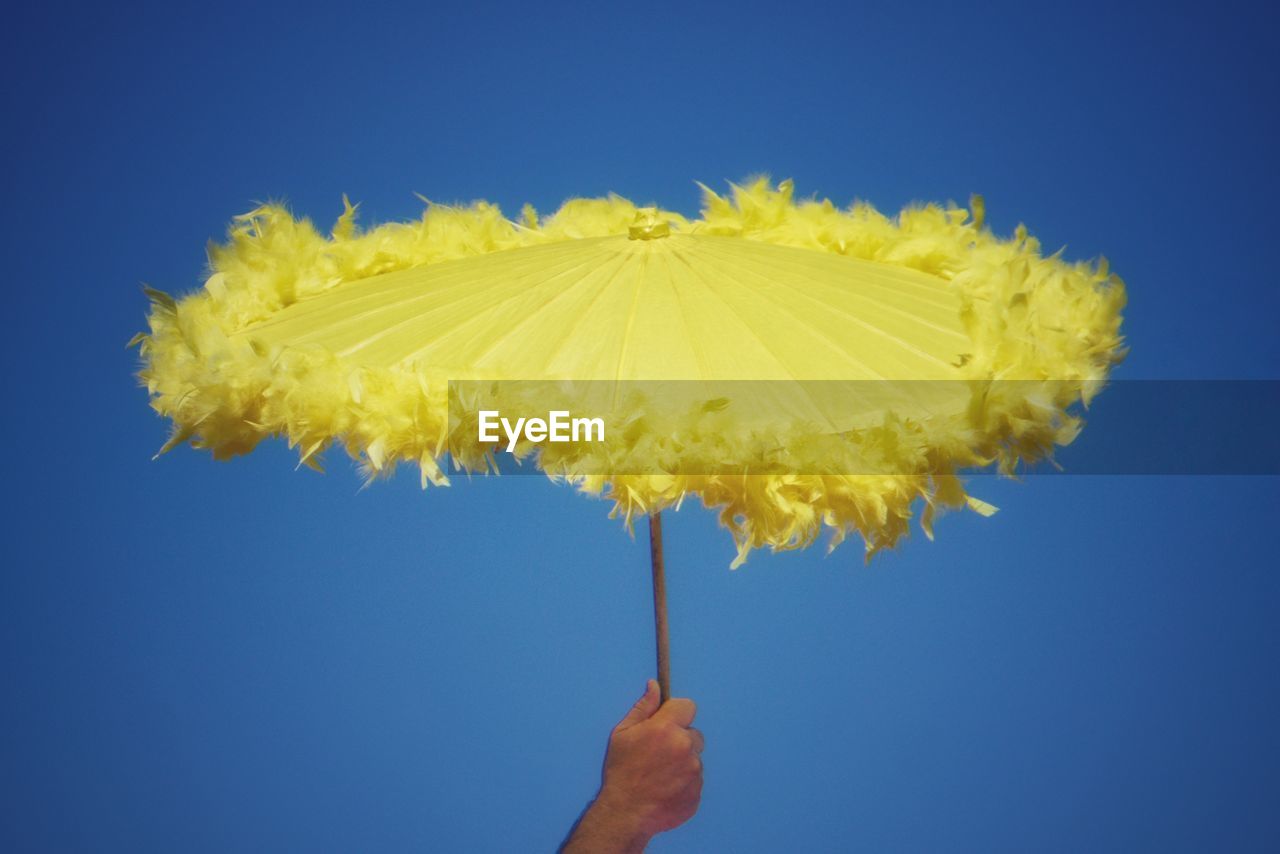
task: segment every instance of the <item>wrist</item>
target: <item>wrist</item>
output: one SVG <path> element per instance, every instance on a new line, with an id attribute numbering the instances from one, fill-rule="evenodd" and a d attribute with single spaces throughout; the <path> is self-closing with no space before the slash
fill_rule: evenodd
<path id="1" fill-rule="evenodd" d="M 623 845 L 621 852 L 642 852 L 654 834 L 648 829 L 643 814 L 635 808 L 635 804 L 623 796 L 618 796 L 607 788 L 603 788 L 586 812 L 592 819 L 603 827 L 609 828 L 610 835 Z"/>

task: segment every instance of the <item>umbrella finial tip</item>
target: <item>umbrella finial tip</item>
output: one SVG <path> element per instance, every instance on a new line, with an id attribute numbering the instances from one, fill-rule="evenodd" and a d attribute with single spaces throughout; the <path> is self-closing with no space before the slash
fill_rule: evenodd
<path id="1" fill-rule="evenodd" d="M 629 229 L 629 238 L 633 240 L 649 240 L 667 237 L 670 233 L 670 225 L 668 221 L 660 217 L 659 209 L 655 206 L 637 208 L 635 219 Z"/>

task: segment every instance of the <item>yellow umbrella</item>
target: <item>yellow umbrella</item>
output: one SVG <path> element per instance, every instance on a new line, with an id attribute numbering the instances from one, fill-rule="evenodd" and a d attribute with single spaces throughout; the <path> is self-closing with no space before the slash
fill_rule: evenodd
<path id="1" fill-rule="evenodd" d="M 284 436 L 314 468 L 319 453 L 337 441 L 374 477 L 405 461 L 419 464 L 423 483 L 447 484 L 446 468 L 489 471 L 509 455 L 613 501 L 622 517 L 650 516 L 662 691 L 667 692 L 660 511 L 694 495 L 715 509 L 738 543 L 737 566 L 754 547 L 801 548 L 830 527 L 833 545 L 857 531 L 871 554 L 900 540 L 920 498 L 926 534 L 936 507 L 994 508 L 966 495 L 957 471 L 994 463 L 1003 471 L 1047 457 L 1080 429 L 1071 407 L 1088 402 L 1123 355 L 1119 329 L 1125 288 L 1106 266 L 1047 258 L 1022 226 L 1007 240 L 984 228 L 981 198 L 964 208 L 911 206 L 893 220 L 862 203 L 843 211 L 826 200 L 795 201 L 791 184 L 757 179 L 722 197 L 705 188 L 703 215 L 697 220 L 616 197 L 571 200 L 544 221 L 527 205 L 517 222 L 483 201 L 464 208 L 429 204 L 421 220 L 358 231 L 349 202 L 329 237 L 271 204 L 237 218 L 226 244 L 212 247 L 205 288 L 178 301 L 151 289 L 150 333 L 137 336 L 152 406 L 175 425 L 164 451 L 187 441 L 222 458 L 251 451 L 264 436 Z M 549 442 L 559 419 L 565 441 Z"/>

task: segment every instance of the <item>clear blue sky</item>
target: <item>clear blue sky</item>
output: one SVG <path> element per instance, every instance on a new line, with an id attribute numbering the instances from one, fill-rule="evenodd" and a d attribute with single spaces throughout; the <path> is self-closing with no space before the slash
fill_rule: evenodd
<path id="1" fill-rule="evenodd" d="M 274 4 L 19 4 L 3 27 L 5 336 L 5 507 L 0 584 L 0 848 L 15 851 L 551 851 L 593 792 L 607 732 L 652 674 L 646 549 L 606 517 L 607 506 L 535 478 L 478 479 L 423 493 L 409 472 L 367 490 L 339 452 L 320 477 L 278 445 L 225 465 L 187 448 L 151 462 L 167 432 L 133 379 L 137 355 L 123 345 L 145 322 L 141 281 L 174 293 L 199 286 L 205 243 L 257 200 L 281 199 L 327 226 L 349 193 L 369 223 L 418 215 L 417 192 L 439 201 L 491 199 L 510 211 L 611 191 L 693 213 L 698 179 L 714 186 L 762 170 L 844 203 L 858 196 L 891 211 L 912 200 L 986 198 L 992 227 L 1007 234 L 1020 222 L 1073 259 L 1106 254 L 1129 285 L 1127 378 L 1277 378 L 1275 19 L 1258 4 L 1158 5 L 1131 13 L 1125 4 L 728 4 L 648 3 L 565 8 L 546 3 L 281 6 Z M 699 702 L 707 773 L 702 811 L 687 827 L 654 841 L 652 851 L 1264 851 L 1280 836 L 1279 576 L 1274 569 L 1276 477 L 975 477 L 972 491 L 1003 509 L 992 519 L 957 513 L 865 568 L 858 546 L 754 558 L 731 573 L 732 544 L 711 514 L 691 505 L 666 521 L 675 690 Z"/>

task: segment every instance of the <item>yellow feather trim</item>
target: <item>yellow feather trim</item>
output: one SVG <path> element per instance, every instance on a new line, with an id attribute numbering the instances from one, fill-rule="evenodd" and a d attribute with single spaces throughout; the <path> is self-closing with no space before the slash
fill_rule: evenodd
<path id="1" fill-rule="evenodd" d="M 1068 410 L 1093 398 L 1124 354 L 1120 328 L 1126 290 L 1105 264 L 1070 263 L 1041 254 L 1038 242 L 1020 226 L 1012 239 L 999 239 L 983 226 L 984 202 L 975 195 L 968 210 L 930 204 L 906 208 L 893 219 L 860 202 L 843 211 L 827 200 L 795 200 L 792 183 L 758 178 L 722 196 L 704 187 L 702 218 L 692 221 L 670 211 L 650 210 L 645 221 L 667 222 L 673 233 L 718 235 L 827 252 L 918 270 L 945 279 L 960 300 L 962 324 L 972 343 L 959 373 L 974 386 L 964 424 L 933 425 L 890 419 L 862 435 L 861 460 L 872 446 L 894 475 L 739 473 L 751 449 L 688 443 L 696 425 L 683 423 L 681 452 L 714 473 L 581 477 L 582 451 L 542 452 L 535 464 L 550 476 L 612 500 L 613 514 L 627 521 L 697 495 L 732 533 L 738 547 L 737 567 L 754 548 L 793 549 L 810 545 L 824 527 L 832 530 L 831 548 L 856 531 L 863 537 L 869 557 L 906 534 L 915 500 L 924 499 L 923 526 L 930 537 L 936 509 L 966 507 L 988 516 L 995 508 L 967 495 L 957 475 L 961 469 L 995 463 L 1002 473 L 1051 456 L 1054 446 L 1072 441 L 1082 422 Z M 162 452 L 187 441 L 221 459 L 249 452 L 265 437 L 281 436 L 299 450 L 301 463 L 318 468 L 318 454 L 337 441 L 371 477 L 389 474 L 399 462 L 418 463 L 426 484 L 449 485 L 440 463 L 450 447 L 445 375 L 428 365 L 389 368 L 360 366 L 318 347 L 266 347 L 237 332 L 308 296 L 379 274 L 511 249 L 577 239 L 627 234 L 641 209 L 629 200 L 612 197 L 571 200 L 545 219 L 526 205 L 517 224 L 488 202 L 457 208 L 429 203 L 420 220 L 359 230 L 349 201 L 328 237 L 276 204 L 262 206 L 233 220 L 227 242 L 209 249 L 210 270 L 204 289 L 178 300 L 151 289 L 150 332 L 136 336 L 143 364 L 139 375 L 157 412 L 173 421 L 173 431 Z M 489 450 L 454 442 L 453 466 L 469 472 L 493 469 Z M 796 433 L 782 441 L 800 459 L 845 452 Z M 663 453 L 671 434 L 659 431 L 637 438 L 635 454 Z M 999 381 L 1038 382 L 1038 393 Z"/>

